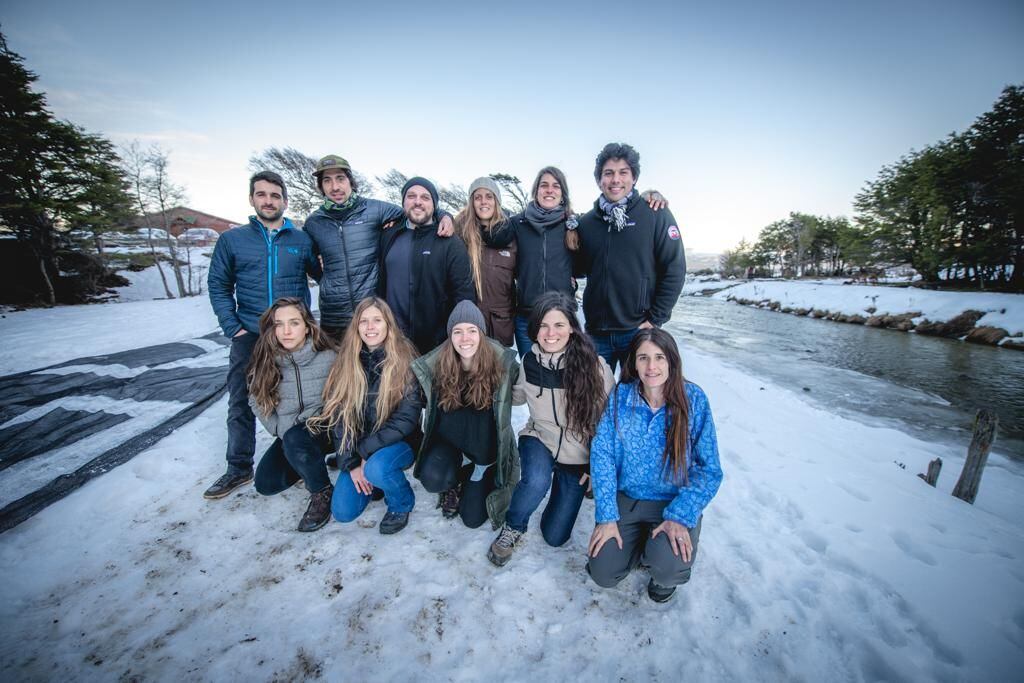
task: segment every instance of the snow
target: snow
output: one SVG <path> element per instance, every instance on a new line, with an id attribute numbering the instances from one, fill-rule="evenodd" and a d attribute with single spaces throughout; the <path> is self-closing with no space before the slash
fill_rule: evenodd
<path id="1" fill-rule="evenodd" d="M 1011 336 L 1024 334 L 1024 296 L 1004 293 L 932 291 L 911 287 L 893 287 L 862 285 L 845 285 L 842 280 L 797 281 L 789 280 L 754 280 L 715 294 L 715 298 L 733 298 L 760 301 L 766 300 L 778 302 L 784 307 L 825 310 L 846 315 L 895 315 L 914 312 L 921 314 L 914 319 L 915 324 L 927 319 L 933 322 L 947 321 L 968 310 L 986 312 L 976 325 L 1004 328 Z"/>
<path id="2" fill-rule="evenodd" d="M 722 279 L 719 275 L 703 276 L 697 276 L 687 275 L 682 292 L 682 296 L 702 296 L 709 292 L 714 292 L 733 287 L 743 281 L 734 278 L 728 279 Z"/>
<path id="3" fill-rule="evenodd" d="M 693 578 L 668 605 L 654 605 L 645 597 L 646 574 L 636 571 L 614 590 L 599 589 L 585 577 L 585 548 L 593 523 L 593 503 L 586 500 L 571 541 L 560 549 L 546 547 L 533 520 L 526 543 L 504 569 L 493 568 L 484 556 L 495 533 L 442 519 L 432 497 L 414 482 L 418 502 L 406 531 L 382 537 L 375 527 L 385 508 L 373 502 L 359 521 L 302 535 L 294 530 L 308 497 L 300 487 L 263 499 L 249 487 L 221 501 L 205 501 L 201 493 L 224 469 L 226 399 L 123 466 L 107 473 L 0 537 L 0 667 L 10 679 L 288 680 L 323 676 L 329 680 L 522 679 L 637 680 L 748 680 L 1016 680 L 1024 663 L 1024 535 L 1018 518 L 1024 471 L 997 452 L 991 456 L 976 506 L 949 496 L 962 456 L 887 428 L 866 426 L 817 408 L 809 398 L 745 374 L 715 357 L 684 346 L 687 375 L 706 389 L 718 428 L 725 482 L 706 513 Z M 84 355 L 197 336 L 213 328 L 208 301 L 204 298 L 9 313 L 0 324 L 6 342 L 23 353 L 1 357 L 8 373 Z M 936 455 L 947 463 L 937 490 L 916 477 Z M 521 407 L 513 413 L 516 428 L 526 419 Z M 261 431 L 258 453 L 270 443 Z"/>
<path id="4" fill-rule="evenodd" d="M 119 301 L 144 301 L 166 298 L 166 292 L 157 268 L 153 265 L 139 271 L 121 270 L 117 273 L 128 279 L 131 284 L 125 287 L 113 288 Z M 202 292 L 201 298 L 206 298 L 206 282 L 211 255 L 213 250 L 212 246 L 191 247 L 192 274 L 193 290 Z M 168 262 L 164 262 L 162 266 L 164 276 L 172 293 L 177 297 L 177 289 L 174 273 Z M 120 248 L 116 251 L 123 253 L 149 253 L 148 247 L 144 249 L 136 248 Z M 186 257 L 184 244 L 179 250 L 179 260 Z M 183 277 L 187 277 L 187 267 L 182 265 Z M 166 249 L 157 249 L 158 253 L 167 254 Z"/>

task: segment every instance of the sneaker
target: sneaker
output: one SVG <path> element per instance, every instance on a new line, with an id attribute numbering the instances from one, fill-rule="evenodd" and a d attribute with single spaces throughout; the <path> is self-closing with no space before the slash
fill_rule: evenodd
<path id="1" fill-rule="evenodd" d="M 495 565 L 499 567 L 504 566 L 510 559 L 516 547 L 522 539 L 523 533 L 513 529 L 506 524 L 504 524 L 501 529 L 499 535 L 491 545 L 487 555 L 488 559 Z"/>
<path id="2" fill-rule="evenodd" d="M 388 511 L 382 520 L 379 525 L 379 531 L 381 534 L 388 535 L 397 533 L 406 527 L 409 517 L 409 513 L 400 513 Z"/>
<path id="3" fill-rule="evenodd" d="M 311 495 L 308 506 L 296 530 L 302 532 L 311 532 L 320 529 L 329 521 L 331 514 L 331 503 L 333 492 L 333 486 L 329 484 L 325 488 Z"/>
<path id="4" fill-rule="evenodd" d="M 647 591 L 650 598 L 655 602 L 660 603 L 664 603 L 672 599 L 676 591 L 676 586 L 664 587 L 656 584 L 652 578 L 648 584 Z"/>
<path id="5" fill-rule="evenodd" d="M 209 499 L 218 499 L 226 496 L 236 489 L 253 481 L 253 473 L 252 470 L 237 472 L 229 471 L 223 475 L 203 493 L 204 498 Z"/>
<path id="6" fill-rule="evenodd" d="M 439 494 L 439 502 L 437 507 L 441 508 L 442 514 L 445 519 L 451 519 L 457 516 L 459 513 L 460 491 L 461 487 L 458 485 Z"/>

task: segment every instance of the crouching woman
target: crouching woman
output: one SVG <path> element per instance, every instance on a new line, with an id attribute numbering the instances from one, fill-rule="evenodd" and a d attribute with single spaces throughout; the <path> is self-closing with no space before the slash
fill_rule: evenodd
<path id="1" fill-rule="evenodd" d="M 324 391 L 324 412 L 316 421 L 330 425 L 339 444 L 337 460 L 340 471 L 334 493 L 331 510 L 338 521 L 346 523 L 358 519 L 370 501 L 375 488 L 383 492 L 387 511 L 378 527 L 380 534 L 393 534 L 405 529 L 416 498 L 403 471 L 412 464 L 420 436 L 419 424 L 422 406 L 418 387 L 409 368 L 416 351 L 402 333 L 387 302 L 375 297 L 367 297 L 356 306 L 353 317 L 343 336 L 342 345 Z"/>
<path id="2" fill-rule="evenodd" d="M 309 532 L 321 528 L 330 519 L 330 502 L 333 490 L 323 456 L 332 449 L 327 433 L 312 431 L 306 424 L 307 419 L 319 412 L 322 404 L 321 398 L 326 378 L 336 355 L 328 339 L 321 331 L 303 300 L 287 296 L 279 299 L 260 317 L 260 333 L 248 368 L 249 404 L 269 434 L 276 438 L 260 460 L 255 473 L 255 489 L 262 495 L 278 494 L 302 479 L 311 496 L 307 508 L 298 525 L 298 531 Z"/>
<path id="3" fill-rule="evenodd" d="M 480 310 L 471 302 L 465 300 L 456 305 L 447 322 L 448 340 L 413 363 L 413 369 L 426 397 L 425 435 L 414 473 L 428 492 L 438 493 L 444 518 L 459 516 L 466 527 L 477 528 L 489 519 L 495 530 L 502 525 L 514 487 L 519 479 L 519 461 L 511 425 L 512 389 L 520 371 L 515 352 L 486 337 L 484 331 L 486 324 Z"/>
<path id="4" fill-rule="evenodd" d="M 673 596 L 678 585 L 688 582 L 697 550 L 703 511 L 716 493 L 722 480 L 715 429 L 707 398 L 701 388 L 685 380 L 676 341 L 666 331 L 655 329 L 641 329 L 631 342 L 619 382 L 611 396 L 592 444 L 591 457 L 596 523 L 589 549 L 588 573 L 602 587 L 614 587 L 639 563 L 649 568 L 648 594 L 653 601 L 665 602 Z"/>

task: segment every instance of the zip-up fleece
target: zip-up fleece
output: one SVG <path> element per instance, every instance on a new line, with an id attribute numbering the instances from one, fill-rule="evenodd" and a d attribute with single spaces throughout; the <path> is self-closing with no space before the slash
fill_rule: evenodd
<path id="1" fill-rule="evenodd" d="M 436 235 L 437 225 L 432 224 L 413 228 L 410 269 L 409 316 L 409 330 L 402 330 L 421 354 L 431 350 L 446 339 L 446 322 L 458 301 L 467 300 L 476 303 L 476 296 L 468 254 L 464 242 L 457 236 L 443 238 Z M 384 231 L 381 236 L 378 290 L 378 297 L 387 298 L 387 255 L 401 231 L 409 229 L 405 226 Z"/>
<path id="2" fill-rule="evenodd" d="M 663 510 L 663 519 L 675 521 L 691 529 L 695 527 L 705 508 L 718 491 L 723 478 L 714 423 L 706 395 L 698 385 L 688 382 L 684 385 L 689 407 L 687 466 L 688 483 L 673 482 L 663 468 L 663 451 L 665 446 L 667 413 L 665 406 L 653 412 L 637 390 L 638 382 L 618 385 L 610 398 L 591 447 L 591 472 L 595 502 L 595 519 L 598 524 L 620 520 L 620 512 L 617 503 L 617 491 L 635 500 L 671 500 Z"/>
<path id="3" fill-rule="evenodd" d="M 321 317 L 321 325 L 334 329 L 341 329 L 347 326 L 359 301 L 375 293 L 379 274 L 379 241 L 382 226 L 389 221 L 403 218 L 401 206 L 358 196 L 352 208 L 341 210 L 321 206 L 307 218 L 304 228 L 311 238 L 324 261 L 324 277 L 321 283 L 319 296 Z"/>
<path id="4" fill-rule="evenodd" d="M 591 456 L 589 443 L 583 443 L 567 430 L 564 378 L 565 350 L 550 354 L 543 352 L 538 344 L 534 343 L 530 351 L 523 359 L 522 368 L 513 390 L 513 405 L 528 404 L 529 417 L 519 436 L 532 436 L 540 440 L 551 453 L 557 462 L 574 465 L 587 465 Z M 606 398 L 614 383 L 612 372 L 605 361 L 599 357 L 600 368 L 604 385 L 602 401 Z"/>
<path id="5" fill-rule="evenodd" d="M 581 246 L 577 260 L 577 274 L 587 276 L 583 307 L 588 331 L 600 334 L 629 331 L 637 328 L 646 320 L 659 327 L 671 318 L 672 310 L 682 290 L 686 274 L 685 254 L 678 225 L 669 210 L 653 211 L 636 191 L 625 209 L 629 220 L 621 232 L 609 227 L 596 200 L 593 209 L 581 218 L 579 228 Z"/>
<path id="6" fill-rule="evenodd" d="M 249 396 L 249 405 L 269 434 L 280 438 L 289 429 L 319 412 L 322 406 L 322 393 L 328 375 L 337 353 L 329 349 L 317 352 L 313 349 L 312 342 L 307 339 L 304 346 L 292 353 L 283 353 L 276 356 L 275 361 L 281 373 L 278 404 L 270 415 L 264 415 L 260 412 L 252 395 Z"/>
<path id="7" fill-rule="evenodd" d="M 315 255 L 313 243 L 305 232 L 295 228 L 289 220 L 273 235 L 252 215 L 249 224 L 232 228 L 221 235 L 215 246 L 208 275 L 208 291 L 213 310 L 225 335 L 230 338 L 243 329 L 254 334 L 259 333 L 259 317 L 279 297 L 296 297 L 304 300 L 308 306 L 310 302 L 307 274 L 317 280 L 321 278 L 321 268 Z"/>

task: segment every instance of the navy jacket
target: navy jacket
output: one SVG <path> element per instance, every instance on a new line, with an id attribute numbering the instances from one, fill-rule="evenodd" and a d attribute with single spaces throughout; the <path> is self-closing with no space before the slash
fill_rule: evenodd
<path id="1" fill-rule="evenodd" d="M 379 243 L 382 225 L 394 219 L 404 218 L 401 206 L 358 196 L 353 207 L 342 211 L 322 207 L 313 212 L 306 221 L 304 229 L 314 243 L 318 253 L 323 257 L 324 276 L 320 284 L 319 303 L 322 326 L 337 330 L 347 327 L 357 304 L 364 298 L 375 294 L 379 275 Z"/>
<path id="2" fill-rule="evenodd" d="M 518 246 L 516 281 L 517 315 L 529 318 L 534 301 L 547 291 L 559 291 L 573 298 L 574 292 L 572 280 L 574 267 L 572 254 L 565 245 L 566 223 L 562 221 L 545 228 L 535 226 L 526 219 L 523 212 L 511 217 L 505 225 L 495 231 L 487 242 L 489 246 L 498 247 L 508 244 L 514 239 Z"/>
<path id="3" fill-rule="evenodd" d="M 587 330 L 593 333 L 606 334 L 634 330 L 646 320 L 659 327 L 668 321 L 684 284 L 686 269 L 684 248 L 677 223 L 668 209 L 654 212 L 637 192 L 626 206 L 628 222 L 622 231 L 610 230 L 598 203 L 580 219 L 579 230 L 581 246 L 578 256 L 578 273 L 588 277 L 583 302 Z"/>
<path id="4" fill-rule="evenodd" d="M 254 334 L 259 334 L 259 317 L 279 297 L 296 297 L 310 303 L 307 274 L 318 280 L 321 276 L 321 270 L 309 237 L 286 219 L 283 227 L 272 236 L 256 217 L 252 215 L 249 224 L 232 228 L 221 235 L 215 246 L 208 275 L 208 290 L 211 303 L 224 334 L 230 338 L 242 329 Z"/>

